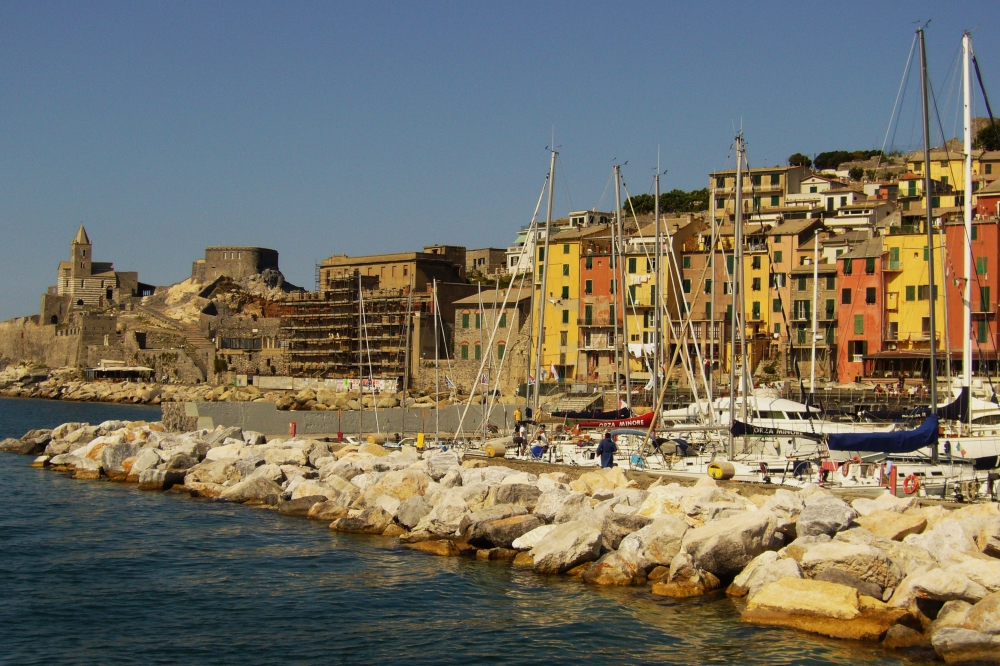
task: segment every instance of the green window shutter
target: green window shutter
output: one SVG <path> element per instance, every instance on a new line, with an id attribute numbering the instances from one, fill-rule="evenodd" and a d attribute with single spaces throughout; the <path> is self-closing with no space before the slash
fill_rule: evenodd
<path id="1" fill-rule="evenodd" d="M 475 318 L 475 328 L 480 330 L 481 326 L 481 314 L 476 313 Z"/>
<path id="2" fill-rule="evenodd" d="M 895 262 L 899 262 L 900 252 L 900 247 L 891 247 L 889 253 L 890 261 Z"/>
<path id="3" fill-rule="evenodd" d="M 875 270 L 875 257 L 867 257 L 866 260 L 866 274 L 874 274 Z"/>
<path id="4" fill-rule="evenodd" d="M 842 304 L 847 304 L 847 305 L 851 304 L 851 293 L 852 295 L 851 289 L 847 288 L 842 289 L 842 298 L 841 300 Z"/>
<path id="5" fill-rule="evenodd" d="M 480 360 L 481 358 L 481 347 L 479 344 L 475 345 L 475 360 Z"/>
<path id="6" fill-rule="evenodd" d="M 616 310 L 614 305 L 609 306 L 609 322 L 613 324 L 616 320 Z"/>
<path id="7" fill-rule="evenodd" d="M 540 261 L 544 261 L 545 257 L 545 249 L 544 247 L 540 247 L 539 249 L 538 247 L 538 260 Z"/>
<path id="8" fill-rule="evenodd" d="M 569 264 L 563 264 L 562 269 L 562 275 L 565 276 L 569 276 L 570 274 L 570 268 Z"/>
<path id="9" fill-rule="evenodd" d="M 971 240 L 978 240 L 978 227 L 974 225 L 972 228 L 971 236 Z"/>
<path id="10" fill-rule="evenodd" d="M 981 305 L 981 312 L 990 312 L 990 287 L 986 286 L 980 287 Z"/>
<path id="11" fill-rule="evenodd" d="M 851 275 L 853 271 L 853 258 L 845 258 L 843 261 L 843 275 Z"/>
<path id="12" fill-rule="evenodd" d="M 761 315 L 761 309 L 759 301 L 752 301 L 752 313 L 753 319 L 760 319 Z"/>
<path id="13" fill-rule="evenodd" d="M 497 359 L 499 360 L 503 360 L 505 351 L 505 344 L 500 343 L 502 344 L 498 344 L 497 349 Z"/>
<path id="14" fill-rule="evenodd" d="M 730 321 L 732 320 L 733 316 L 733 308 L 732 304 L 728 304 L 726 310 L 726 319 Z"/>
<path id="15" fill-rule="evenodd" d="M 691 267 L 691 257 L 689 256 L 683 256 L 682 259 L 682 267 L 686 269 L 692 268 Z"/>
<path id="16" fill-rule="evenodd" d="M 469 328 L 470 320 L 470 316 L 467 314 L 462 314 L 462 328 L 467 329 Z"/>
<path id="17" fill-rule="evenodd" d="M 727 275 L 733 275 L 734 271 L 734 258 L 731 254 L 726 257 Z"/>
<path id="18" fill-rule="evenodd" d="M 637 272 L 637 259 L 633 257 L 628 259 L 628 273 L 633 274 Z"/>
<path id="19" fill-rule="evenodd" d="M 854 333 L 857 335 L 862 335 L 864 332 L 864 320 L 863 315 L 854 315 Z"/>
<path id="20" fill-rule="evenodd" d="M 563 250 L 564 254 L 570 254 L 570 245 L 568 244 L 564 244 L 563 246 Z"/>
<path id="21" fill-rule="evenodd" d="M 705 303 L 705 317 L 711 319 L 712 317 L 712 305 L 710 301 Z"/>
<path id="22" fill-rule="evenodd" d="M 629 304 L 636 304 L 636 285 L 632 285 L 628 287 L 628 298 Z"/>
<path id="23" fill-rule="evenodd" d="M 502 313 L 499 320 L 499 327 L 502 328 L 506 328 L 507 324 L 506 323 L 506 313 Z"/>
<path id="24" fill-rule="evenodd" d="M 587 256 L 585 260 L 585 268 L 588 269 L 592 269 L 593 267 L 593 257 L 591 256 Z"/>
<path id="25" fill-rule="evenodd" d="M 929 253 L 928 246 L 924 246 L 923 249 L 923 260 L 928 262 L 929 258 Z"/>
<path id="26" fill-rule="evenodd" d="M 828 276 L 826 279 L 826 289 L 830 291 L 834 290 L 836 287 L 836 276 Z"/>
<path id="27" fill-rule="evenodd" d="M 826 312 L 826 319 L 832 319 L 834 315 L 835 309 L 835 299 L 827 299 L 825 308 Z"/>
<path id="28" fill-rule="evenodd" d="M 774 254 L 774 263 L 781 263 L 783 258 L 783 254 L 782 251 L 775 251 Z"/>
<path id="29" fill-rule="evenodd" d="M 780 323 L 776 323 L 773 328 L 773 332 L 776 334 L 780 334 L 781 332 L 781 325 Z"/>
<path id="30" fill-rule="evenodd" d="M 780 205 L 780 197 L 778 196 L 771 196 L 770 204 L 772 207 L 776 207 Z"/>
<path id="31" fill-rule="evenodd" d="M 461 358 L 466 361 L 469 357 L 469 348 L 467 344 L 463 344 L 461 347 Z"/>
<path id="32" fill-rule="evenodd" d="M 711 294 L 712 290 L 712 280 L 710 279 L 706 279 L 705 284 L 705 293 L 707 294 Z"/>
<path id="33" fill-rule="evenodd" d="M 567 299 L 570 297 L 569 290 L 569 286 L 563 286 L 562 289 L 561 294 L 561 298 L 563 299 Z"/>
<path id="34" fill-rule="evenodd" d="M 568 324 L 569 322 L 569 310 L 562 310 L 562 323 Z"/>
<path id="35" fill-rule="evenodd" d="M 987 273 L 987 257 L 977 257 L 976 260 L 976 274 L 983 275 Z"/>
<path id="36" fill-rule="evenodd" d="M 987 343 L 987 333 L 988 331 L 987 322 L 985 319 L 977 320 L 977 343 Z"/>
<path id="37" fill-rule="evenodd" d="M 593 310 L 591 305 L 585 305 L 585 317 L 584 319 L 585 325 L 592 325 L 592 318 Z"/>
<path id="38" fill-rule="evenodd" d="M 915 286 L 910 285 L 905 287 L 905 301 L 915 301 Z"/>
<path id="39" fill-rule="evenodd" d="M 592 294 L 593 292 L 593 281 L 591 280 L 586 280 L 585 283 L 585 294 Z"/>
<path id="40" fill-rule="evenodd" d="M 773 299 L 772 306 L 772 311 L 775 313 L 780 313 L 781 311 L 781 300 L 779 299 Z"/>
<path id="41" fill-rule="evenodd" d="M 683 281 L 683 293 L 688 294 L 691 292 L 691 280 L 686 278 Z"/>

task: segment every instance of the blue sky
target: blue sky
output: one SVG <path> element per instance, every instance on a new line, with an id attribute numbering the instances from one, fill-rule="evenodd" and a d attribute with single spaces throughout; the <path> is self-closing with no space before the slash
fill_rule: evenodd
<path id="1" fill-rule="evenodd" d="M 180 281 L 209 244 L 261 245 L 277 249 L 287 279 L 311 288 L 315 263 L 332 254 L 406 251 L 434 243 L 505 247 L 530 217 L 546 172 L 552 127 L 561 155 L 556 187 L 556 211 L 612 205 L 605 191 L 613 161 L 618 159 L 632 194 L 649 191 L 659 145 L 665 189 L 704 187 L 709 171 L 728 166 L 734 127 L 742 123 L 753 165 L 782 163 L 790 153 L 881 147 L 917 21 L 929 19 L 928 57 L 947 134 L 955 124 L 950 79 L 962 31 L 975 28 L 974 42 L 995 107 L 1000 107 L 1000 12 L 996 3 L 518 3 L 2 2 L 0 13 L 0 258 L 6 278 L 0 291 L 0 319 L 34 313 L 81 221 L 95 243 L 95 256 L 156 285 Z M 910 149 L 919 142 L 915 77 L 904 105 L 894 147 Z"/>

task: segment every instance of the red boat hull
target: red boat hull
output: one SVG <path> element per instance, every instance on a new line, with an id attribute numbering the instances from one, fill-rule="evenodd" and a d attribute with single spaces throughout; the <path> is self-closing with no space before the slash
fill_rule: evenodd
<path id="1" fill-rule="evenodd" d="M 599 428 L 648 427 L 651 423 L 655 415 L 652 411 L 646 414 L 625 419 L 620 419 L 604 421 L 583 421 L 578 424 L 582 427 Z"/>

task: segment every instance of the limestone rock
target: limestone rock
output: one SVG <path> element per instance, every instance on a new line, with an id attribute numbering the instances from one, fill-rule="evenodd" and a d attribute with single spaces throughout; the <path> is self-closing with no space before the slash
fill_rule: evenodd
<path id="1" fill-rule="evenodd" d="M 658 565 L 667 566 L 681 550 L 683 538 L 688 529 L 687 523 L 673 515 L 654 519 L 652 523 L 623 538 L 617 547 L 620 557 L 634 566 L 647 571 Z"/>
<path id="2" fill-rule="evenodd" d="M 505 548 L 492 548 L 488 549 L 481 549 L 476 552 L 476 558 L 479 560 L 493 561 L 498 560 L 511 561 L 515 559 L 519 554 L 517 550 Z"/>
<path id="3" fill-rule="evenodd" d="M 380 445 L 368 443 L 364 443 L 359 447 L 358 452 L 362 454 L 366 454 L 378 457 L 388 456 L 390 452 Z"/>
<path id="4" fill-rule="evenodd" d="M 227 489 L 220 497 L 226 500 L 242 503 L 260 503 L 272 505 L 277 505 L 282 492 L 280 486 L 273 482 L 264 478 L 257 477 L 244 480 Z"/>
<path id="5" fill-rule="evenodd" d="M 712 573 L 719 578 L 727 578 L 740 572 L 754 557 L 767 550 L 772 550 L 781 544 L 775 532 L 776 519 L 773 513 L 765 511 L 755 511 L 712 522 L 685 532 L 682 544 L 683 551 L 689 553 L 698 568 Z"/>
<path id="6" fill-rule="evenodd" d="M 740 617 L 744 622 L 772 626 L 780 626 L 799 629 L 838 638 L 869 640 L 878 640 L 907 613 L 903 610 L 891 608 L 880 601 L 860 595 L 854 588 L 827 582 L 805 579 L 785 578 L 769 584 L 759 591 L 748 604 Z"/>
<path id="7" fill-rule="evenodd" d="M 308 460 L 304 451 L 300 448 L 271 448 L 264 451 L 264 459 L 267 464 L 271 464 L 279 466 L 286 465 L 292 465 L 303 466 L 307 464 Z"/>
<path id="8" fill-rule="evenodd" d="M 453 450 L 436 452 L 435 454 L 424 458 L 427 462 L 429 476 L 434 480 L 438 481 L 444 477 L 451 469 L 460 469 L 460 461 L 457 455 Z"/>
<path id="9" fill-rule="evenodd" d="M 210 449 L 205 455 L 205 460 L 220 460 L 230 458 L 239 458 L 240 453 L 246 446 L 243 442 L 234 440 L 230 443 L 225 445 L 220 445 Z"/>
<path id="10" fill-rule="evenodd" d="M 451 535 L 456 533 L 464 517 L 470 513 L 469 506 L 460 493 L 461 488 L 453 488 L 443 492 L 433 508 L 418 524 L 414 529 L 418 531 L 427 531 L 435 534 L 446 535 Z"/>
<path id="11" fill-rule="evenodd" d="M 515 540 L 542 525 L 541 521 L 537 516 L 529 515 L 518 515 L 477 525 L 477 536 L 500 548 L 511 548 Z"/>
<path id="12" fill-rule="evenodd" d="M 556 514 L 572 493 L 567 490 L 559 488 L 553 488 L 553 489 L 542 492 L 537 499 L 533 513 L 546 522 L 551 522 L 555 519 Z"/>
<path id="13" fill-rule="evenodd" d="M 432 480 L 428 475 L 413 469 L 405 469 L 387 473 L 369 488 L 365 492 L 366 501 L 371 498 L 381 495 L 388 495 L 397 499 L 402 502 L 413 497 L 423 495 Z"/>
<path id="14" fill-rule="evenodd" d="M 183 483 L 183 474 L 169 470 L 155 469 L 149 469 L 140 473 L 138 480 L 140 490 L 167 490 L 176 484 Z"/>
<path id="15" fill-rule="evenodd" d="M 432 510 L 431 505 L 421 496 L 414 496 L 402 501 L 399 507 L 396 518 L 400 524 L 408 528 L 414 528 L 420 521 L 425 516 Z"/>
<path id="16" fill-rule="evenodd" d="M 920 534 L 909 535 L 903 539 L 904 543 L 921 547 L 925 549 L 940 562 L 946 562 L 952 554 L 978 552 L 978 546 L 959 521 L 952 518 L 947 518 L 937 522 L 934 526 Z"/>
<path id="17" fill-rule="evenodd" d="M 592 565 L 582 574 L 582 578 L 585 582 L 598 585 L 614 585 L 621 586 L 640 585 L 645 583 L 646 578 L 644 570 L 634 567 L 631 563 L 623 561 L 616 552 L 611 552 L 602 557 Z"/>
<path id="18" fill-rule="evenodd" d="M 562 573 L 578 565 L 597 559 L 601 546 L 601 534 L 598 529 L 577 521 L 571 521 L 559 525 L 548 533 L 530 552 L 535 570 L 541 573 Z"/>
<path id="19" fill-rule="evenodd" d="M 406 545 L 407 548 L 420 551 L 439 556 L 444 556 L 451 557 L 461 555 L 461 551 L 456 543 L 450 540 L 430 540 Z"/>
<path id="20" fill-rule="evenodd" d="M 550 532 L 557 527 L 554 525 L 541 525 L 524 534 L 512 542 L 512 548 L 519 550 L 531 550 Z"/>
<path id="21" fill-rule="evenodd" d="M 969 610 L 964 622 L 964 627 L 982 633 L 995 635 L 1000 634 L 1000 593 L 991 593 L 978 602 Z"/>
<path id="22" fill-rule="evenodd" d="M 498 504 L 514 504 L 524 507 L 530 511 L 535 508 L 539 498 L 542 493 L 537 486 L 519 483 L 513 483 L 511 484 L 502 484 L 496 487 L 495 499 Z"/>
<path id="23" fill-rule="evenodd" d="M 860 516 L 867 516 L 877 511 L 884 511 L 896 513 L 902 513 L 913 506 L 917 499 L 916 495 L 904 497 L 897 497 L 887 491 L 875 499 L 860 498 L 853 501 L 851 505 Z"/>
<path id="24" fill-rule="evenodd" d="M 930 647 L 930 637 L 914 629 L 903 624 L 897 624 L 889 628 L 881 644 L 883 647 L 891 649 L 900 649 L 918 647 Z"/>
<path id="25" fill-rule="evenodd" d="M 857 524 L 870 531 L 874 535 L 897 541 L 902 541 L 904 537 L 922 532 L 928 524 L 925 517 L 878 509 L 856 519 Z"/>
<path id="26" fill-rule="evenodd" d="M 316 503 L 311 506 L 307 514 L 308 519 L 326 522 L 332 522 L 347 515 L 349 509 L 337 502 L 328 500 Z"/>
<path id="27" fill-rule="evenodd" d="M 943 628 L 932 636 L 931 641 L 935 651 L 947 663 L 962 663 L 967 662 L 990 663 L 1000 663 L 1000 636 L 983 633 L 964 628 Z"/>
<path id="28" fill-rule="evenodd" d="M 877 596 L 881 596 L 882 589 L 898 585 L 902 574 L 882 551 L 870 546 L 846 543 L 838 541 L 831 541 L 827 543 L 818 544 L 808 549 L 801 558 L 801 566 L 805 576 L 818 579 L 825 570 L 836 569 L 878 586 Z"/>
<path id="29" fill-rule="evenodd" d="M 701 571 L 696 576 L 685 578 L 679 578 L 675 580 L 662 580 L 653 584 L 651 591 L 654 595 L 678 598 L 701 596 L 720 587 L 720 582 L 718 578 L 709 572 Z"/>
<path id="30" fill-rule="evenodd" d="M 847 529 L 857 515 L 856 511 L 836 497 L 820 495 L 813 495 L 806 499 L 804 508 L 796 522 L 796 535 L 803 536 L 825 534 L 832 536 L 836 533 Z"/>
<path id="31" fill-rule="evenodd" d="M 573 492 L 565 498 L 562 504 L 556 512 L 552 522 L 559 524 L 576 520 L 582 511 L 589 511 L 591 508 L 589 498 L 584 494 L 577 492 Z"/>
<path id="32" fill-rule="evenodd" d="M 102 452 L 101 460 L 102 466 L 109 474 L 112 472 L 125 472 L 122 466 L 123 461 L 137 454 L 139 448 L 133 444 L 123 443 L 105 446 Z"/>
<path id="33" fill-rule="evenodd" d="M 207 460 L 188 469 L 185 476 L 185 485 L 192 483 L 201 483 L 224 484 L 229 481 L 237 481 L 243 478 L 232 459 Z"/>
<path id="34" fill-rule="evenodd" d="M 645 517 L 654 518 L 669 516 L 686 517 L 684 512 L 679 505 L 689 490 L 675 483 L 664 486 L 650 487 L 648 495 L 640 507 L 638 514 Z"/>
<path id="35" fill-rule="evenodd" d="M 619 513 L 612 510 L 605 513 L 601 526 L 602 536 L 602 546 L 608 550 L 617 550 L 622 540 L 629 535 L 651 524 L 653 519 L 636 515 Z"/>
<path id="36" fill-rule="evenodd" d="M 381 535 L 392 521 L 392 516 L 379 507 L 368 507 L 355 516 L 347 516 L 337 519 L 329 527 L 339 532 L 370 534 L 376 534 Z"/>
<path id="37" fill-rule="evenodd" d="M 281 502 L 277 507 L 278 514 L 289 516 L 304 517 L 308 516 L 313 506 L 324 503 L 327 497 L 320 495 L 307 495 L 284 502 Z"/>
<path id="38" fill-rule="evenodd" d="M 440 483 L 443 488 L 450 488 L 460 486 L 462 485 L 462 477 L 460 471 L 457 469 L 451 469 L 440 479 Z"/>
<path id="39" fill-rule="evenodd" d="M 526 515 L 527 511 L 522 507 L 511 504 L 501 504 L 480 509 L 466 515 L 459 524 L 459 533 L 470 543 L 479 547 L 487 547 L 491 543 L 481 531 L 481 526 L 487 523 L 512 517 Z"/>

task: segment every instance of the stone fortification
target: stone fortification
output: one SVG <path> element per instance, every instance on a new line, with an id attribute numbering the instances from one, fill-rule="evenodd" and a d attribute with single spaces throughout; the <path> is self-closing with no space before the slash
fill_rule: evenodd
<path id="1" fill-rule="evenodd" d="M 590 585 L 631 587 L 654 597 L 685 598 L 725 589 L 729 596 L 747 598 L 742 620 L 750 624 L 793 628 L 838 638 L 878 641 L 886 648 L 929 647 L 947 662 L 996 661 L 1000 632 L 1000 511 L 996 504 L 967 505 L 957 509 L 922 505 L 917 497 L 844 500 L 814 485 L 757 494 L 753 486 L 702 479 L 689 486 L 657 480 L 646 487 L 620 468 L 577 470 L 572 475 L 541 466 L 522 472 L 461 451 L 402 446 L 394 451 L 372 443 L 341 446 L 303 436 L 281 439 L 230 426 L 168 434 L 161 423 L 108 421 L 95 426 L 73 422 L 0 442 L 0 450 L 37 456 L 32 465 L 72 474 L 77 479 L 135 482 L 141 490 L 170 490 L 208 499 L 269 507 L 282 514 L 324 521 L 335 531 L 396 537 L 402 545 L 428 554 L 502 561 L 543 574 L 563 574 Z"/>

